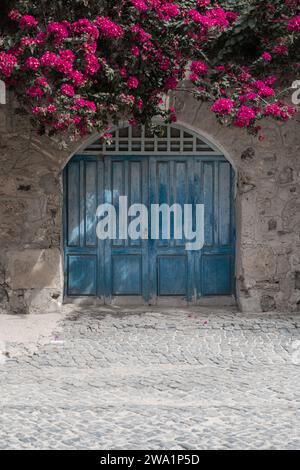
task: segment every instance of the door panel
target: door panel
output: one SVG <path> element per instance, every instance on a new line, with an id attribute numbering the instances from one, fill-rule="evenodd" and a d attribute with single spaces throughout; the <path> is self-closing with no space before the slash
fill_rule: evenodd
<path id="1" fill-rule="evenodd" d="M 95 215 L 97 208 L 97 162 L 91 162 L 86 162 L 85 169 L 85 209 L 84 207 L 85 215 L 85 241 L 87 247 L 97 247 L 96 223 Z"/>
<path id="2" fill-rule="evenodd" d="M 112 255 L 112 295 L 135 295 L 142 296 L 142 257 L 139 255 L 125 254 L 127 255 Z"/>
<path id="3" fill-rule="evenodd" d="M 87 255 L 68 255 L 68 295 L 72 295 L 81 296 L 79 295 L 95 296 L 97 293 L 97 256 Z"/>
<path id="4" fill-rule="evenodd" d="M 202 278 L 203 280 L 203 296 L 212 295 L 231 295 L 231 259 L 230 255 L 224 255 L 204 255 L 202 260 L 203 264 Z"/>
<path id="5" fill-rule="evenodd" d="M 196 173 L 203 186 L 203 190 L 198 190 L 197 200 L 201 199 L 202 192 L 205 210 L 205 244 L 203 249 L 200 253 L 196 254 L 198 289 L 198 297 L 212 295 L 230 295 L 234 293 L 235 240 L 234 211 L 234 194 L 233 190 L 234 186 L 234 174 L 230 164 L 226 160 L 205 161 L 197 159 L 196 168 Z"/>
<path id="6" fill-rule="evenodd" d="M 70 162 L 67 168 L 67 202 L 68 200 L 67 209 L 67 247 L 79 247 L 80 245 L 80 179 L 80 162 L 78 161 Z"/>
<path id="7" fill-rule="evenodd" d="M 65 169 L 64 179 L 65 217 L 64 231 L 65 249 L 65 260 L 64 267 L 66 283 L 65 284 L 65 294 L 69 296 L 96 296 L 98 291 L 97 287 L 98 283 L 99 261 L 98 256 L 98 241 L 96 235 L 96 222 L 95 215 L 97 206 L 98 192 L 98 165 L 97 160 L 92 158 L 84 159 L 75 156 Z"/>
<path id="8" fill-rule="evenodd" d="M 234 293 L 235 240 L 234 205 L 234 174 L 230 164 L 222 157 L 175 156 L 156 157 L 134 156 L 111 156 L 107 157 L 75 156 L 64 171 L 64 197 L 65 295 L 70 296 L 99 296 L 109 303 L 115 296 L 142 296 L 145 301 L 155 303 L 158 297 L 176 296 L 195 302 L 202 296 L 219 295 L 230 295 Z M 205 245 L 201 251 L 185 251 L 186 241 L 184 231 L 184 210 L 181 217 L 171 212 L 170 239 L 163 239 L 162 216 L 158 218 L 158 239 L 150 238 L 154 222 L 151 218 L 151 204 L 185 205 L 192 204 L 195 212 L 195 204 L 204 204 L 205 210 L 204 218 Z M 149 210 L 149 238 L 144 232 L 144 239 L 128 239 L 120 232 L 119 215 L 119 196 L 127 196 L 129 208 L 132 204 L 144 204 Z M 95 215 L 98 205 L 105 202 L 114 204 L 117 216 L 117 240 L 99 241 L 96 235 L 97 219 Z M 129 224 L 136 217 L 130 216 L 127 220 Z M 195 229 L 195 218 L 193 214 L 193 229 Z"/>
<path id="9" fill-rule="evenodd" d="M 149 240 L 150 260 L 150 298 L 154 301 L 157 296 L 180 296 L 189 299 L 193 290 L 193 258 L 191 254 L 185 250 L 184 223 L 184 215 L 182 210 L 182 217 L 176 217 L 172 211 L 169 219 L 171 222 L 169 229 L 163 235 L 163 216 L 159 217 L 159 240 L 153 239 Z M 193 159 L 179 158 L 166 158 L 150 157 L 150 204 L 168 204 L 171 209 L 174 204 L 178 204 L 182 207 L 192 201 L 191 200 L 192 185 L 189 185 L 189 176 L 193 174 L 190 165 L 193 165 Z M 177 238 L 181 231 L 181 239 Z M 162 239 L 167 237 L 165 236 L 170 235 L 169 239 Z M 151 222 L 153 225 L 154 221 L 152 218 Z"/>
<path id="10" fill-rule="evenodd" d="M 148 299 L 148 240 L 133 240 L 120 236 L 120 230 L 119 217 L 120 213 L 119 200 L 120 196 L 128 196 L 128 207 L 135 203 L 144 204 L 148 207 L 148 167 L 147 160 L 143 158 L 117 157 L 105 158 L 105 178 L 104 182 L 106 202 L 113 202 L 116 209 L 117 219 L 117 229 L 118 239 L 113 241 L 107 240 L 104 242 L 100 242 L 103 246 L 105 281 L 106 288 L 105 295 L 107 299 L 117 295 L 124 296 L 131 296 L 136 295 Z"/>
<path id="11" fill-rule="evenodd" d="M 176 296 L 180 295 L 185 296 L 187 293 L 187 256 L 182 256 L 170 255 L 168 256 L 159 256 L 157 260 L 158 266 L 158 296 Z"/>
<path id="12" fill-rule="evenodd" d="M 231 226 L 231 169 L 229 163 L 224 162 L 218 165 L 218 180 L 217 184 L 218 188 L 218 199 L 217 203 L 219 211 L 218 217 L 219 221 L 218 228 L 219 226 L 219 237 L 218 241 L 220 246 L 227 246 L 230 244 L 231 232 L 230 234 Z"/>

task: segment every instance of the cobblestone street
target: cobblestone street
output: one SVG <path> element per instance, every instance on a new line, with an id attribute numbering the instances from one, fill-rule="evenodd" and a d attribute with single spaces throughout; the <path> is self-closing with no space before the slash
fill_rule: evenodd
<path id="1" fill-rule="evenodd" d="M 1 409 L 0 422 L 0 449 L 7 449 L 209 449 L 300 449 L 300 443 L 300 316 L 265 314 L 248 316 L 228 310 L 205 308 L 172 311 L 172 309 L 125 312 L 73 308 L 73 312 L 68 314 L 61 327 L 48 344 L 39 346 L 35 353 L 6 358 L 0 364 Z"/>

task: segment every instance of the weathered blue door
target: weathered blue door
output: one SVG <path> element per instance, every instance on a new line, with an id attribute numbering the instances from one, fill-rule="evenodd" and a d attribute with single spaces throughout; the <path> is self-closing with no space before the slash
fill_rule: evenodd
<path id="1" fill-rule="evenodd" d="M 70 296 L 91 296 L 100 297 L 107 302 L 118 296 L 137 296 L 146 301 L 154 302 L 157 297 L 177 296 L 192 302 L 203 296 L 234 294 L 234 269 L 235 247 L 234 224 L 234 174 L 230 164 L 221 156 L 122 156 L 116 155 L 107 157 L 85 156 L 75 156 L 66 167 L 64 176 L 65 206 L 65 295 Z M 158 237 L 151 239 L 151 208 L 153 204 L 166 204 L 170 207 L 174 204 L 195 206 L 199 204 L 204 204 L 204 216 L 205 244 L 201 250 L 187 251 L 184 230 L 181 240 L 175 233 L 176 224 L 171 224 L 169 240 L 162 237 L 162 219 L 158 220 Z M 96 231 L 97 222 L 96 211 L 99 204 L 108 203 L 113 204 L 119 216 L 119 196 L 128 196 L 128 206 L 135 204 L 144 204 L 149 210 L 148 236 L 141 239 L 120 238 L 118 225 L 116 239 L 102 241 L 97 238 Z"/>

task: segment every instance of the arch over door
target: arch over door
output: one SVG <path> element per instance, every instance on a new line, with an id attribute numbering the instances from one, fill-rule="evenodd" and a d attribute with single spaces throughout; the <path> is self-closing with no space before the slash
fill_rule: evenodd
<path id="1" fill-rule="evenodd" d="M 166 127 L 164 137 L 147 137 L 147 130 L 116 130 L 110 151 L 104 148 L 102 142 L 96 142 L 83 153 L 72 158 L 64 171 L 65 215 L 64 245 L 65 251 L 65 294 L 69 297 L 86 296 L 99 297 L 109 303 L 115 296 L 136 296 L 147 302 L 155 303 L 156 297 L 177 296 L 191 302 L 205 296 L 234 294 L 235 284 L 234 176 L 230 163 L 215 149 L 209 146 L 198 137 L 182 129 Z M 112 202 L 118 211 L 118 196 L 128 196 L 128 204 L 142 203 L 150 209 L 151 204 L 205 204 L 205 245 L 201 251 L 185 251 L 185 240 L 175 240 L 173 235 L 170 240 L 125 240 L 99 241 L 96 235 L 96 210 L 99 204 Z"/>

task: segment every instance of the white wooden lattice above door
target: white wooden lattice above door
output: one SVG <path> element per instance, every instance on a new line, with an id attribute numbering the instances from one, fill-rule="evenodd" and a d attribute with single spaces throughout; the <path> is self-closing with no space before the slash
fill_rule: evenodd
<path id="1" fill-rule="evenodd" d="M 159 125 L 159 134 L 155 133 L 150 129 L 145 128 L 144 126 L 136 127 L 132 127 L 128 125 L 123 126 L 115 128 L 111 131 L 113 137 L 110 145 L 105 143 L 100 138 L 88 146 L 82 154 L 102 154 L 113 155 L 120 154 L 124 155 L 129 154 L 131 155 L 136 154 L 162 154 L 166 155 L 170 154 L 183 155 L 221 155 L 219 151 L 210 144 L 199 138 L 197 134 L 180 126 L 172 125 Z"/>

